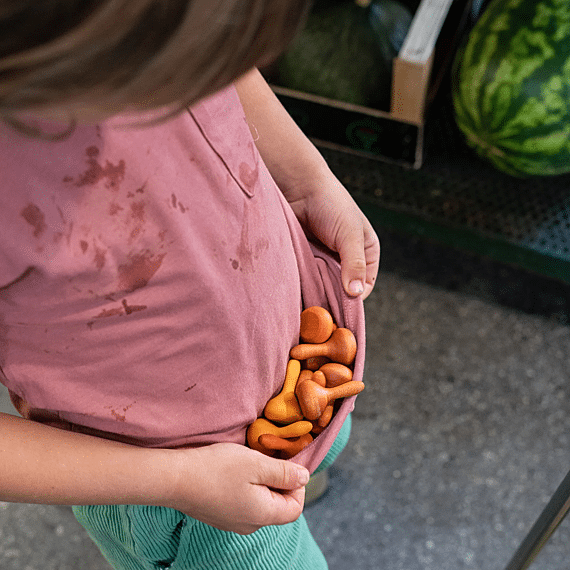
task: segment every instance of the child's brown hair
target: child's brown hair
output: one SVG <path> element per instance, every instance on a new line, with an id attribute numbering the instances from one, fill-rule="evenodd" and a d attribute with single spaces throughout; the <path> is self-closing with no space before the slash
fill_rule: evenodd
<path id="1" fill-rule="evenodd" d="M 299 29 L 309 8 L 310 0 L 0 0 L 0 116 L 11 117 L 23 112 L 63 111 L 71 114 L 78 109 L 95 109 L 107 116 L 126 111 L 137 111 L 166 107 L 180 109 L 223 87 L 255 65 L 271 60 L 281 52 Z"/>

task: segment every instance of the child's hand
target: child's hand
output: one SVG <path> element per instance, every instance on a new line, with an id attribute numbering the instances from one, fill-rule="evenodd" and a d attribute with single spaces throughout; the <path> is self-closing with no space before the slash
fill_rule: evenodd
<path id="1" fill-rule="evenodd" d="M 340 255 L 343 286 L 348 294 L 354 296 L 361 295 L 364 300 L 373 289 L 379 268 L 380 254 L 380 243 L 375 231 L 349 193 L 331 172 L 317 182 L 311 182 L 315 189 L 296 193 L 302 197 L 289 203 L 306 231 L 311 233 L 326 246 Z"/>
<path id="2" fill-rule="evenodd" d="M 179 472 L 178 483 L 171 495 L 170 506 L 216 528 L 241 534 L 249 534 L 266 525 L 278 525 L 292 522 L 300 516 L 304 505 L 305 486 L 309 475 L 306 469 L 291 462 L 272 458 L 240 445 L 229 443 L 220 443 L 189 451 L 180 450 L 178 459 L 175 464 Z"/>

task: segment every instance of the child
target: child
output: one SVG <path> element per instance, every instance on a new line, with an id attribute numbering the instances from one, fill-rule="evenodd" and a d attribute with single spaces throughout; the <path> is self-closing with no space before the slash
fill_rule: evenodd
<path id="1" fill-rule="evenodd" d="M 254 66 L 274 60 L 302 23 L 307 7 L 305 0 L 31 0 L 27 2 L 0 2 L 0 20 L 5 31 L 0 48 L 0 324 L 0 363 L 3 381 L 23 418 L 1 415 L 0 501 L 70 505 L 115 569 L 128 570 L 152 568 L 321 569 L 327 566 L 301 515 L 309 472 L 330 463 L 346 440 L 346 410 L 315 440 L 310 451 L 291 462 L 268 457 L 244 446 L 246 429 L 281 386 L 290 348 L 298 342 L 300 310 L 310 302 L 328 304 L 338 320 L 357 325 L 362 346 L 361 300 L 370 293 L 378 270 L 379 244 L 373 229 L 315 149 L 288 116 Z M 322 264 L 331 257 L 308 243 L 305 233 L 340 255 L 342 293 Z"/>

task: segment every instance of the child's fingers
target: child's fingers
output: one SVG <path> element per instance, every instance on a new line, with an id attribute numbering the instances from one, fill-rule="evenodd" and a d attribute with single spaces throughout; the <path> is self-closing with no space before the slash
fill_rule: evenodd
<path id="1" fill-rule="evenodd" d="M 338 250 L 341 260 L 341 271 L 343 286 L 348 295 L 355 296 L 364 294 L 364 284 L 366 280 L 366 261 L 364 253 L 364 241 L 362 232 L 358 231 L 352 231 L 346 235 L 339 245 Z"/>
<path id="2" fill-rule="evenodd" d="M 264 498 L 262 502 L 264 514 L 264 525 L 278 525 L 291 523 L 299 518 L 303 511 L 305 494 L 305 486 L 309 479 L 309 473 L 305 468 L 290 462 L 267 457 L 259 464 L 258 475 L 254 483 L 265 488 Z"/>
<path id="3" fill-rule="evenodd" d="M 351 228 L 339 241 L 338 250 L 341 260 L 341 272 L 344 289 L 351 296 L 362 295 L 365 299 L 373 288 L 379 268 L 380 246 L 378 238 L 370 223 L 362 215 L 362 225 Z"/>
<path id="4" fill-rule="evenodd" d="M 366 299 L 374 287 L 380 266 L 381 250 L 381 245 L 378 236 L 370 223 L 365 217 L 364 222 L 364 238 L 365 256 L 367 265 L 366 272 L 366 279 L 364 285 L 364 290 L 363 299 Z"/>
<path id="5" fill-rule="evenodd" d="M 291 491 L 283 492 L 271 491 L 272 505 L 271 522 L 266 524 L 276 525 L 287 524 L 293 522 L 299 518 L 303 512 L 305 495 L 305 488 L 302 487 Z"/>
<path id="6" fill-rule="evenodd" d="M 264 461 L 260 462 L 258 469 L 257 477 L 254 483 L 266 486 L 276 490 L 280 490 L 291 491 L 305 486 L 309 479 L 309 473 L 307 469 L 292 462 L 266 457 Z"/>

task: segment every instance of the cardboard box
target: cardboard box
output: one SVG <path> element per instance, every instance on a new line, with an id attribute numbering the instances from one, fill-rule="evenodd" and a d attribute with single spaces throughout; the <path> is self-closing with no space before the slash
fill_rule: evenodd
<path id="1" fill-rule="evenodd" d="M 390 111 L 386 111 L 352 104 L 286 88 L 270 81 L 274 91 L 288 111 L 303 130 L 317 145 L 385 161 L 398 163 L 411 168 L 419 168 L 423 160 L 423 145 L 426 112 L 437 91 L 442 78 L 449 66 L 470 14 L 471 0 L 421 0 L 402 48 L 393 62 Z"/>

